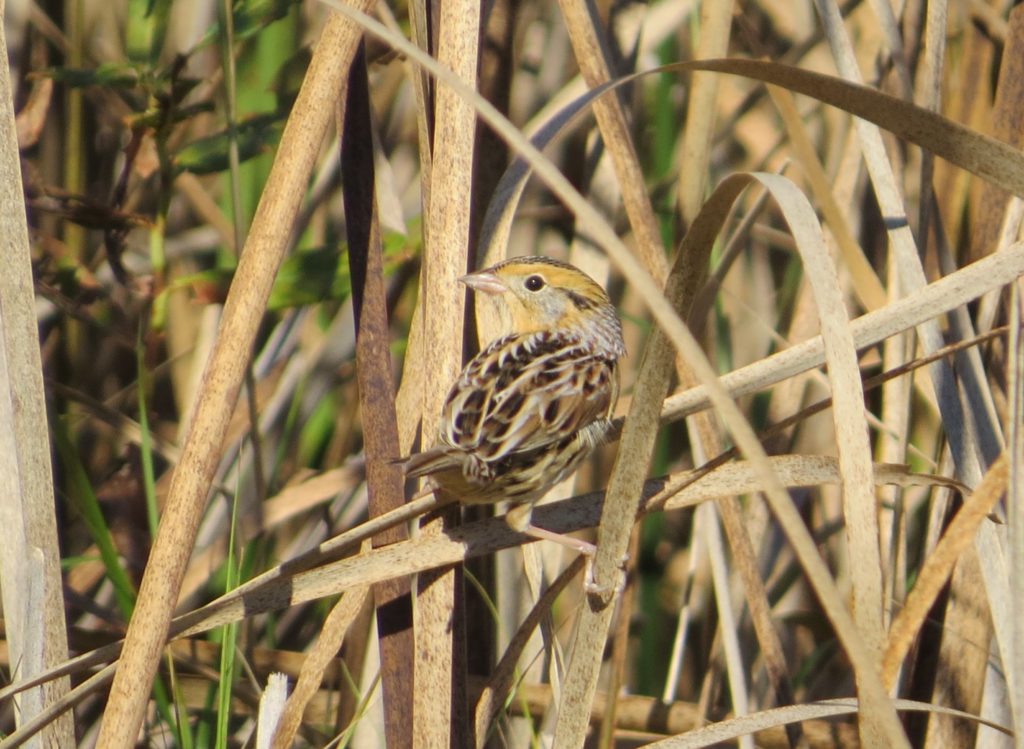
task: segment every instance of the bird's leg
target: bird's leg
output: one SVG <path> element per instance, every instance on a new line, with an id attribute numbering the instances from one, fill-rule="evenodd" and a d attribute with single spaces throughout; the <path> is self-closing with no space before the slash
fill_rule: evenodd
<path id="1" fill-rule="evenodd" d="M 437 490 L 433 482 L 428 480 L 423 484 L 422 488 L 417 491 L 406 502 L 413 502 L 429 495 L 434 494 Z"/>
<path id="2" fill-rule="evenodd" d="M 532 504 L 527 503 L 510 508 L 505 517 L 506 522 L 513 530 L 536 539 L 552 541 L 575 551 L 583 556 L 585 560 L 584 579 L 584 590 L 590 593 L 597 588 L 593 576 L 593 565 L 596 548 L 594 544 L 572 536 L 557 533 L 531 524 Z"/>

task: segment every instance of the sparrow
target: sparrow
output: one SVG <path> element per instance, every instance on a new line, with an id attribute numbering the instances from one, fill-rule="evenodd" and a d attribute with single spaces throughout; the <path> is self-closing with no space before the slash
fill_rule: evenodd
<path id="1" fill-rule="evenodd" d="M 508 501 L 513 507 L 505 517 L 511 528 L 530 536 L 557 541 L 592 557 L 594 545 L 532 525 L 531 508 L 550 488 L 572 474 L 608 433 L 619 390 L 618 361 L 625 353 L 621 324 L 605 290 L 581 270 L 564 262 L 544 256 L 514 257 L 459 279 L 472 290 L 493 300 L 502 333 L 468 362 L 451 388 L 444 405 L 435 446 L 403 461 L 406 477 L 429 477 L 432 488 L 449 492 L 465 505 Z"/>

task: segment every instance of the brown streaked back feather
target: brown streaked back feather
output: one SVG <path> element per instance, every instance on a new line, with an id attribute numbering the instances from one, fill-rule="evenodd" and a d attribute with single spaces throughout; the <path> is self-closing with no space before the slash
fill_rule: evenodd
<path id="1" fill-rule="evenodd" d="M 494 461 L 513 453 L 535 449 L 560 440 L 598 419 L 607 419 L 618 395 L 615 361 L 596 354 L 576 335 L 565 331 L 542 331 L 523 336 L 509 336 L 496 340 L 469 363 L 448 396 L 441 421 L 445 426 L 440 436 L 443 443 L 460 451 L 472 452 L 483 460 Z"/>

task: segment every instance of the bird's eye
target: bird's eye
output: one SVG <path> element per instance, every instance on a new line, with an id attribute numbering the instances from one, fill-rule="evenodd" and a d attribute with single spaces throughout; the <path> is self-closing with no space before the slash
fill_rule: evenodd
<path id="1" fill-rule="evenodd" d="M 526 289 L 532 292 L 536 292 L 542 289 L 545 285 L 545 281 L 543 277 L 539 275 L 532 275 L 527 277 L 524 284 Z"/>

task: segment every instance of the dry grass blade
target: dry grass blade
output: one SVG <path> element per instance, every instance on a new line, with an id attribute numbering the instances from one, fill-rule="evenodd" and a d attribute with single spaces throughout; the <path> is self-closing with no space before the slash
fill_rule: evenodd
<path id="1" fill-rule="evenodd" d="M 510 529 L 501 517 L 460 527 L 441 539 L 421 537 L 307 571 L 292 571 L 290 562 L 196 610 L 175 618 L 171 630 L 173 639 L 187 638 L 262 613 L 282 609 L 358 587 L 379 583 L 517 546 L 524 539 Z M 758 491 L 762 486 L 759 472 L 750 462 L 740 461 L 708 469 L 685 471 L 645 483 L 643 512 L 663 512 L 694 507 L 702 503 Z M 786 488 L 839 484 L 840 474 L 836 459 L 818 456 L 787 455 L 770 458 L 772 469 Z M 604 494 L 596 493 L 536 508 L 536 522 L 561 534 L 598 525 Z M 880 465 L 874 468 L 873 484 L 905 486 L 950 485 L 946 478 L 909 473 L 905 467 Z M 80 673 L 83 669 L 116 660 L 120 649 L 119 642 L 69 660 L 58 669 L 35 680 L 40 681 L 60 675 Z M 32 723 L 35 731 L 53 715 L 69 708 L 113 677 L 112 665 L 80 687 L 43 720 Z M 0 691 L 0 700 L 32 684 L 19 683 Z M 380 530 L 375 525 L 359 536 L 369 538 Z"/>
<path id="2" fill-rule="evenodd" d="M 1010 371 L 1008 376 L 1010 395 L 1007 409 L 1010 423 L 1007 430 L 1009 462 L 1007 501 L 1009 525 L 1009 565 L 1013 598 L 1014 630 L 1016 634 L 1011 667 L 1006 669 L 1013 674 L 1009 679 L 1010 702 L 1016 736 L 1024 736 L 1024 649 L 1018 646 L 1024 639 L 1024 596 L 1021 591 L 1024 586 L 1024 477 L 1021 472 L 1024 465 L 1024 339 L 1022 333 L 1023 309 L 1019 282 L 1011 295 L 1010 327 L 1008 367 Z M 1024 15 L 1017 16 L 1024 20 Z"/>
<path id="3" fill-rule="evenodd" d="M 263 691 L 260 698 L 255 745 L 256 749 L 271 749 L 271 742 L 279 722 L 281 714 L 288 696 L 288 685 L 287 678 L 283 673 L 275 672 L 269 675 L 266 686 Z"/>
<path id="4" fill-rule="evenodd" d="M 696 749 L 713 746 L 749 734 L 788 723 L 857 713 L 862 709 L 856 699 L 835 699 L 801 705 L 787 706 L 726 720 L 688 732 L 684 735 L 651 743 L 645 746 L 655 749 Z M 980 723 L 1009 735 L 1009 729 L 967 713 L 909 700 L 893 700 L 894 707 L 902 711 L 922 711 L 939 713 Z"/>
<path id="5" fill-rule="evenodd" d="M 1006 43 L 1007 53 L 1003 56 L 991 119 L 991 135 L 1000 141 L 1013 145 L 1020 146 L 1022 134 L 1015 123 L 1019 122 L 1024 106 L 1024 57 L 1020 53 L 1024 40 L 1024 11 L 1016 6 L 1010 13 L 1009 33 Z M 998 241 L 1002 224 L 1007 211 L 1008 195 L 1006 190 L 990 183 L 982 184 L 976 201 L 978 216 L 970 241 L 969 257 L 973 259 L 988 253 L 990 248 Z"/>
<path id="6" fill-rule="evenodd" d="M 685 702 L 666 702 L 638 695 L 616 695 L 614 701 L 619 702 L 617 728 L 624 732 L 636 732 L 636 739 L 664 734 L 681 735 L 706 727 L 706 719 L 698 705 Z M 813 720 L 806 723 L 806 748 L 811 749 L 853 749 L 859 746 L 855 732 L 849 726 L 826 720 Z M 776 725 L 757 732 L 755 745 L 761 749 L 792 749 L 794 744 L 788 740 L 786 732 Z M 524 685 L 521 689 L 522 699 L 531 712 L 539 712 L 551 699 L 550 689 L 543 685 Z M 593 721 L 607 712 L 608 692 L 600 692 L 595 695 L 592 711 Z M 855 701 L 845 700 L 845 704 L 855 704 Z"/>
<path id="7" fill-rule="evenodd" d="M 532 167 L 529 161 L 520 155 L 507 167 L 495 189 L 482 222 L 477 250 L 478 266 L 485 267 L 503 258 L 507 248 L 512 227 L 524 189 L 531 174 Z M 540 152 L 582 119 L 581 115 L 604 98 L 604 94 L 613 90 L 633 76 L 598 85 L 572 98 L 550 112 L 545 112 L 546 116 L 529 136 L 531 144 Z"/>
<path id="8" fill-rule="evenodd" d="M 367 149 L 364 144 L 376 142 L 372 129 L 365 49 L 360 47 L 349 76 L 348 96 L 343 114 L 341 165 L 356 336 L 356 361 L 360 408 L 363 418 L 369 515 L 376 518 L 404 504 L 404 484 L 399 467 L 392 462 L 401 453 L 395 408 L 395 396 L 389 346 L 389 329 L 374 162 L 376 148 Z M 412 725 L 401 717 L 410 714 L 414 704 L 412 670 L 414 643 L 410 620 L 411 586 L 407 579 L 382 582 L 373 588 L 380 654 L 382 693 L 387 704 L 385 730 L 390 745 L 403 746 L 412 743 Z M 404 527 L 397 525 L 374 537 L 373 544 L 379 546 L 404 540 L 408 535 Z"/>
<path id="9" fill-rule="evenodd" d="M 859 349 L 872 345 L 900 332 L 917 326 L 923 321 L 936 317 L 1009 283 L 1024 273 L 1024 243 L 1016 243 L 996 255 L 991 255 L 930 284 L 919 292 L 854 320 L 850 325 L 855 347 Z M 733 397 L 754 392 L 824 363 L 823 343 L 819 336 L 720 377 L 721 383 Z M 665 401 L 663 419 L 677 419 L 706 407 L 709 397 L 704 386 L 698 386 L 681 393 L 674 394 Z"/>
<path id="10" fill-rule="evenodd" d="M 316 507 L 324 504 L 340 492 L 353 489 L 363 479 L 364 471 L 363 460 L 355 460 L 351 464 L 329 470 L 311 477 L 301 482 L 287 487 L 264 503 L 264 528 L 270 529 L 307 512 Z"/>
<path id="11" fill-rule="evenodd" d="M 858 673 L 858 681 L 872 707 L 866 719 L 895 746 L 901 742 L 901 734 L 878 681 L 876 660 L 881 638 L 881 587 L 877 563 L 873 568 L 877 585 L 868 588 L 858 603 L 870 641 L 867 651 L 850 621 L 839 596 L 788 500 L 779 491 L 772 504 L 824 603 Z M 595 566 L 596 584 L 613 590 L 618 559 L 625 553 L 626 539 L 611 529 L 622 529 L 623 523 L 613 513 L 628 514 L 633 506 L 629 499 L 643 475 L 630 475 L 646 468 L 654 441 L 649 428 L 651 401 L 659 403 L 667 381 L 669 361 L 655 347 L 647 355 L 644 372 L 655 378 L 649 383 L 642 379 L 638 389 L 647 400 L 636 398 L 625 428 L 617 464 L 622 470 L 613 471 Z M 566 689 L 566 705 L 587 704 L 596 687 L 596 670 L 588 665 L 603 647 L 608 615 L 600 606 L 592 613 L 584 612 Z M 719 186 L 698 217 L 686 241 L 692 248 L 707 247 L 736 195 L 752 177 L 734 176 Z M 866 463 L 866 441 L 861 446 L 862 460 L 851 460 L 845 467 L 846 487 L 855 506 L 865 510 L 852 524 L 859 532 L 858 549 L 875 548 L 874 556 L 864 551 L 866 560 L 877 559 L 877 529 L 873 522 L 863 523 L 863 513 L 873 513 L 873 502 L 857 495 L 867 487 L 862 468 Z M 817 223 L 796 201 L 788 183 L 772 175 L 755 175 L 778 199 L 800 244 L 823 246 L 823 242 L 814 243 L 808 227 Z M 561 714 L 555 742 L 578 743 L 586 728 L 585 718 L 578 711 L 571 715 Z M 837 358 L 832 360 L 834 370 L 855 381 L 851 392 L 859 394 L 859 375 L 855 360 L 842 366 Z M 852 339 L 842 326 L 832 330 L 833 340 L 846 341 L 846 357 L 853 356 Z M 746 440 L 745 451 L 762 452 L 755 440 Z M 736 431 L 750 428 L 737 420 L 729 426 Z M 804 261 L 813 265 L 814 256 L 810 247 Z M 778 478 L 764 475 L 770 485 Z M 847 411 L 843 418 L 857 422 Z M 819 305 L 830 301 L 819 295 Z M 718 408 L 729 407 L 720 399 Z M 867 429 L 860 429 L 862 442 Z M 680 255 L 686 258 L 686 245 Z"/>
<path id="12" fill-rule="evenodd" d="M 880 654 L 882 639 L 882 591 L 878 524 L 870 485 L 871 461 L 859 370 L 854 342 L 843 303 L 837 276 L 814 213 L 806 199 L 791 183 L 775 175 L 760 175 L 759 179 L 780 205 L 796 241 L 806 275 L 812 288 L 820 320 L 833 399 L 833 419 L 843 476 L 843 503 L 851 558 L 853 562 L 854 610 L 858 625 L 870 649 Z M 885 709 L 872 704 L 871 709 Z"/>
<path id="13" fill-rule="evenodd" d="M 904 658 L 941 589 L 947 582 L 959 557 L 974 540 L 978 529 L 1006 491 L 1009 461 L 1005 452 L 990 468 L 947 528 L 940 543 L 926 560 L 904 605 L 892 623 L 883 662 L 883 679 L 888 688 L 892 687 L 899 668 Z"/>
<path id="14" fill-rule="evenodd" d="M 815 84 L 803 73 L 784 72 L 789 89 L 799 79 L 803 85 L 820 89 L 811 95 L 862 116 L 1015 193 L 1021 194 L 1019 151 L 941 117 L 891 97 L 874 97 L 866 88 L 849 83 Z M 925 284 L 924 273 L 905 218 L 906 214 L 891 167 L 877 131 L 859 118 L 856 123 L 883 216 L 894 218 L 889 233 L 904 295 L 916 294 Z M 930 367 L 943 420 L 959 475 L 967 484 L 976 484 L 982 474 L 976 456 L 983 453 L 992 457 L 993 442 L 975 443 L 975 433 L 983 437 L 997 430 L 985 421 L 985 410 L 974 409 L 972 418 L 983 420 L 976 432 L 966 427 L 966 418 L 961 405 L 961 389 L 970 402 L 983 403 L 985 399 L 972 383 L 982 381 L 975 377 L 955 382 L 950 368 L 942 361 Z M 984 526 L 976 543 L 982 579 L 993 614 L 992 620 L 1001 653 L 1006 657 L 1011 651 L 1008 623 L 1013 620 L 1007 605 L 1011 599 L 1002 570 L 1003 543 Z M 841 73 L 855 81 L 858 75 L 838 14 L 830 3 L 819 3 Z M 927 353 L 941 348 L 944 340 L 936 323 L 924 323 L 918 331 Z M 974 668 L 974 685 L 968 691 L 980 691 L 983 674 Z M 751 69 L 744 73 L 764 80 L 764 75 Z M 870 97 L 876 100 L 870 113 L 865 105 Z"/>
<path id="15" fill-rule="evenodd" d="M 664 333 L 659 331 L 648 342 L 633 398 L 610 479 L 598 534 L 598 547 L 594 562 L 594 584 L 602 594 L 589 596 L 589 606 L 583 610 L 569 664 L 554 737 L 555 745 L 573 746 L 582 744 L 589 724 L 589 706 L 597 687 L 597 677 L 614 608 L 611 604 L 623 574 L 621 567 L 627 554 L 632 525 L 640 500 L 640 490 L 653 453 L 661 406 L 667 392 L 676 354 Z M 705 277 L 713 236 L 725 215 L 717 205 L 702 211 L 678 251 L 667 281 L 664 299 L 684 318 Z"/>
<path id="16" fill-rule="evenodd" d="M 686 123 L 683 132 L 680 161 L 687 166 L 679 173 L 679 206 L 683 220 L 689 223 L 695 219 L 706 196 L 707 185 L 706 176 L 710 156 L 719 83 L 717 75 L 697 74 L 692 77 Z M 700 7 L 700 30 L 694 57 L 698 59 L 709 59 L 727 55 L 732 22 L 733 4 L 730 0 L 719 0 L 715 2 L 701 2 Z"/>
<path id="17" fill-rule="evenodd" d="M 429 186 L 424 204 L 424 251 L 422 315 L 426 340 L 432 343 L 423 349 L 426 372 L 422 405 L 422 432 L 425 447 L 431 446 L 444 400 L 462 365 L 461 341 L 464 316 L 464 292 L 457 280 L 467 269 L 475 128 L 476 120 L 472 103 L 442 80 L 436 85 L 433 116 L 434 128 Z M 457 610 L 456 586 L 461 584 L 461 571 L 440 569 L 417 580 L 417 599 L 412 613 L 416 643 L 413 742 L 421 746 L 466 745 L 469 741 L 462 677 L 465 649 L 459 638 L 460 626 L 452 627 L 452 618 L 461 623 L 462 613 Z M 481 6 L 469 0 L 440 5 L 436 54 L 440 64 L 448 67 L 466 88 L 476 89 Z M 421 530 L 424 535 L 437 535 L 450 522 L 450 518 L 437 518 Z"/>
<path id="18" fill-rule="evenodd" d="M 815 152 L 804 122 L 797 109 L 791 92 L 770 84 L 767 89 L 780 114 L 787 129 L 793 149 L 829 228 L 836 240 L 845 266 L 852 278 L 855 290 L 862 305 L 869 310 L 877 309 L 885 304 L 886 296 L 880 280 L 854 238 L 835 197 L 827 176 Z"/>
<path id="19" fill-rule="evenodd" d="M 985 377 L 965 367 L 958 382 L 946 361 L 936 361 L 929 370 L 952 459 L 959 478 L 972 487 L 980 481 L 983 472 L 982 457 L 987 462 L 994 460 L 999 450 L 996 424 L 980 404 L 985 402 Z M 894 165 L 885 149 L 879 130 L 860 118 L 854 123 L 881 213 L 889 219 L 888 234 L 893 265 L 898 272 L 898 287 L 892 291 L 912 295 L 926 284 L 921 258 L 924 251 L 916 244 L 906 218 L 908 214 Z M 990 529 L 983 527 L 976 540 L 977 565 L 961 565 L 952 587 L 953 595 L 977 595 L 984 588 L 997 645 L 1005 660 L 1012 649 L 1008 607 L 1009 593 L 1003 568 L 1004 542 Z M 950 653 L 958 649 L 945 637 L 941 646 L 950 667 L 939 674 L 936 695 L 940 701 L 942 692 L 971 695 L 969 706 L 977 706 L 987 678 L 979 662 Z M 832 54 L 841 76 L 856 83 L 861 79 L 852 43 L 833 3 L 817 0 L 816 4 Z M 988 626 L 977 617 L 966 613 L 969 605 L 949 607 L 945 625 L 969 639 L 984 641 L 989 638 Z M 921 325 L 917 331 L 926 354 L 938 350 L 944 343 L 941 330 L 935 321 Z M 949 721 L 935 720 L 929 727 L 930 739 L 944 744 L 965 739 L 956 738 Z M 930 185 L 931 157 L 925 157 L 921 175 L 925 189 L 920 213 L 926 218 L 931 208 Z M 942 16 L 945 11 L 929 9 L 928 22 L 931 39 L 929 48 L 942 48 L 946 34 L 932 24 L 932 19 Z M 933 87 L 937 66 L 930 52 L 925 56 L 921 83 L 926 93 Z M 976 136 L 955 141 L 957 147 L 973 146 L 981 140 Z M 967 413 L 963 402 L 971 403 L 971 413 Z M 940 251 L 944 243 L 940 233 L 938 243 Z M 924 240 L 930 227 L 924 226 Z"/>
<path id="20" fill-rule="evenodd" d="M 777 478 L 771 471 L 761 446 L 720 383 L 711 378 L 709 392 L 712 400 L 740 448 L 759 467 L 771 508 L 782 526 L 853 664 L 863 699 L 872 704 L 874 710 L 867 718 L 868 724 L 892 746 L 902 746 L 905 739 L 892 711 L 885 708 L 887 699 L 878 676 L 876 662 L 854 626 L 830 575 L 822 563 L 807 532 L 790 499 L 782 490 Z M 737 175 L 724 181 L 710 198 L 701 213 L 716 210 L 716 204 L 730 204 L 752 177 Z M 703 382 L 712 374 L 705 360 L 692 363 Z M 771 184 L 762 179 L 762 184 L 771 189 Z M 725 213 L 717 207 L 718 214 Z"/>
<path id="21" fill-rule="evenodd" d="M 731 703 L 736 715 L 745 715 L 750 711 L 751 697 L 748 687 L 747 671 L 741 649 L 738 622 L 743 609 L 734 610 L 730 587 L 730 577 L 719 518 L 712 505 L 704 505 L 697 510 L 695 519 L 708 547 L 708 555 L 715 593 L 716 607 L 720 622 L 718 636 L 724 653 Z M 740 749 L 753 749 L 753 743 L 750 737 L 740 737 Z M 794 745 L 798 743 L 798 736 L 794 736 Z"/>
<path id="22" fill-rule="evenodd" d="M 105 687 L 114 677 L 117 666 L 116 662 L 108 665 L 70 690 L 59 700 L 54 702 L 32 719 L 25 722 L 18 730 L 4 738 L 3 745 L 6 749 L 13 749 L 23 744 L 67 713 L 77 704 Z"/>
<path id="23" fill-rule="evenodd" d="M 507 527 L 503 518 L 494 518 L 453 529 L 441 538 L 420 537 L 344 560 L 327 563 L 309 571 L 271 570 L 260 585 L 249 584 L 244 591 L 234 591 L 195 611 L 177 618 L 173 630 L 177 637 L 193 635 L 227 623 L 240 620 L 243 616 L 296 604 L 344 591 L 347 586 L 369 584 L 443 566 L 521 544 L 524 538 Z M 702 469 L 682 472 L 646 482 L 643 492 L 645 512 L 677 510 L 722 497 L 749 493 L 759 489 L 757 468 L 744 461 L 716 467 L 712 472 Z M 559 533 L 569 533 L 598 525 L 604 494 L 598 492 L 536 508 L 538 524 Z M 830 457 L 788 455 L 770 459 L 771 467 L 786 488 L 840 483 L 838 463 Z M 872 481 L 878 485 L 920 486 L 935 485 L 950 486 L 950 479 L 912 473 L 902 466 L 875 466 Z"/>
<path id="24" fill-rule="evenodd" d="M 645 269 L 657 283 L 662 283 L 668 270 L 657 221 L 647 192 L 645 179 L 621 103 L 616 97 L 600 97 L 594 104 L 594 112 L 602 138 L 614 165 L 625 208 L 635 237 L 637 256 Z M 601 37 L 601 31 L 593 13 L 593 5 L 585 0 L 562 0 L 559 4 L 568 30 L 582 77 L 592 89 L 608 82 L 612 75 L 606 55 L 607 43 Z"/>
<path id="25" fill-rule="evenodd" d="M 877 125 L 1012 193 L 1024 196 L 1024 158 L 1019 151 L 1003 142 L 971 129 L 940 115 L 872 88 L 818 73 L 782 64 L 760 60 L 721 59 L 669 64 L 649 71 L 621 77 L 610 83 L 597 86 L 566 109 L 564 115 L 551 123 L 560 127 L 585 104 L 609 90 L 629 83 L 642 76 L 663 72 L 712 71 L 747 77 L 817 99 Z M 862 292 L 871 300 L 877 301 L 877 289 L 865 287 Z M 546 130 L 539 143 L 546 142 L 554 133 Z M 511 219 L 506 210 L 502 220 L 506 223 Z M 498 223 L 492 219 L 488 226 Z"/>
<path id="26" fill-rule="evenodd" d="M 279 567 L 195 611 L 176 618 L 172 631 L 177 638 L 192 635 L 238 620 L 248 614 L 267 611 L 342 592 L 347 586 L 369 584 L 439 567 L 521 544 L 523 537 L 507 528 L 502 517 L 460 526 L 439 539 L 422 537 L 386 547 L 357 557 L 324 563 L 314 569 L 293 570 L 290 563 Z M 682 472 L 646 482 L 643 492 L 645 512 L 682 509 L 722 497 L 751 493 L 759 488 L 757 469 L 747 461 L 725 464 L 709 472 L 705 469 Z M 604 494 L 598 492 L 536 508 L 538 524 L 559 533 L 569 533 L 598 525 Z M 771 458 L 771 467 L 785 487 L 805 487 L 839 483 L 840 476 L 835 458 L 791 455 Z M 876 485 L 921 486 L 935 485 L 950 486 L 950 479 L 912 473 L 902 466 L 875 465 L 872 480 Z"/>
<path id="27" fill-rule="evenodd" d="M 583 556 L 578 556 L 539 597 L 513 637 L 493 672 L 474 701 L 476 708 L 474 717 L 476 746 L 481 747 L 486 745 L 489 729 L 506 700 L 513 685 L 517 664 L 533 632 L 539 625 L 542 618 L 548 615 L 556 599 L 584 568 Z"/>
<path id="28" fill-rule="evenodd" d="M 315 644 L 308 654 L 294 689 L 288 699 L 275 729 L 272 747 L 276 749 L 286 749 L 292 745 L 306 707 L 319 688 L 325 670 L 340 648 L 350 626 L 367 599 L 369 591 L 367 587 L 361 586 L 346 590 L 329 614 Z"/>
<path id="29" fill-rule="evenodd" d="M 707 70 L 742 76 L 779 86 L 817 99 L 879 126 L 992 183 L 1015 194 L 1024 196 L 1024 155 L 1009 145 L 927 110 L 869 87 L 810 71 L 773 62 L 730 59 L 664 65 L 660 71 Z"/>
<path id="30" fill-rule="evenodd" d="M 886 221 L 893 265 L 898 277 L 898 287 L 892 292 L 913 295 L 926 284 L 920 251 L 910 230 L 905 203 L 896 178 L 894 165 L 889 160 L 879 129 L 871 123 L 862 119 L 854 119 L 854 125 L 879 207 Z M 966 428 L 966 417 L 960 399 L 960 387 L 971 400 L 970 385 L 956 382 L 951 368 L 945 361 L 937 361 L 929 368 L 951 451 L 960 478 L 972 486 L 980 479 L 981 470 L 977 456 L 982 453 L 973 431 Z M 823 0 L 817 0 L 815 5 L 822 20 L 824 32 L 841 77 L 854 83 L 860 83 L 861 76 L 849 37 L 834 3 Z M 930 321 L 919 326 L 918 333 L 926 353 L 938 350 L 944 343 L 937 321 Z M 985 578 L 992 581 L 992 587 L 997 587 L 997 562 L 989 556 L 982 561 L 982 568 Z"/>
<path id="31" fill-rule="evenodd" d="M 353 25 L 341 18 L 329 20 L 282 138 L 278 154 L 244 250 L 226 306 L 215 348 L 208 365 L 192 423 L 169 493 L 165 518 L 155 541 L 126 640 L 122 661 L 115 679 L 98 740 L 101 745 L 115 748 L 131 746 L 137 735 L 179 588 L 223 438 L 242 380 L 251 345 L 286 245 L 291 225 L 298 212 L 305 184 L 331 114 L 320 104 L 341 87 L 343 73 L 355 51 L 358 35 Z"/>
<path id="32" fill-rule="evenodd" d="M 0 436 L 0 522 L 8 535 L 0 548 L 0 568 L 6 636 L 15 678 L 31 678 L 68 657 L 50 454 L 41 361 L 36 322 L 29 243 L 5 31 L 0 29 L 0 240 L 0 253 L 8 270 L 0 278 L 0 424 L 5 425 Z M 16 708 L 20 722 L 32 719 L 66 695 L 71 685 L 63 678 L 22 695 Z M 74 744 L 74 729 L 69 715 L 49 725 L 44 743 L 68 748 Z"/>

